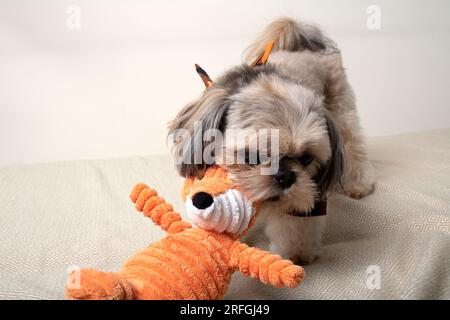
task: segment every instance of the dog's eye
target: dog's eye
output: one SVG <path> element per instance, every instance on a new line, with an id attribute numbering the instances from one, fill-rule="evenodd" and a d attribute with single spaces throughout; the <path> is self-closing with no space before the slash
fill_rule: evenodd
<path id="1" fill-rule="evenodd" d="M 311 162 L 315 159 L 309 154 L 306 154 L 302 155 L 302 156 L 298 158 L 298 160 L 302 165 L 306 167 L 307 166 L 312 163 Z"/>

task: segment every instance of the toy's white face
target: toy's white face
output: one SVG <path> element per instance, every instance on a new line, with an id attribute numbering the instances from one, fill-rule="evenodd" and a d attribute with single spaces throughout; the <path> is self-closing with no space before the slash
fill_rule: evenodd
<path id="1" fill-rule="evenodd" d="M 225 192 L 215 196 L 203 191 L 196 193 L 190 197 L 186 197 L 186 204 L 188 216 L 194 225 L 207 230 L 213 230 L 220 233 L 228 233 L 238 235 L 248 228 L 251 220 L 255 212 L 253 205 L 247 198 L 243 196 L 241 192 L 235 189 L 230 189 Z"/>

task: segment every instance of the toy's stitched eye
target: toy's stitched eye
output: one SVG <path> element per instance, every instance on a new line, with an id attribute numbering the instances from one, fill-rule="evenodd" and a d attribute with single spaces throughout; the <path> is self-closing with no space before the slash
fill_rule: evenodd
<path id="1" fill-rule="evenodd" d="M 298 158 L 298 161 L 305 167 L 309 165 L 314 159 L 310 154 L 306 154 L 302 155 L 302 156 Z"/>

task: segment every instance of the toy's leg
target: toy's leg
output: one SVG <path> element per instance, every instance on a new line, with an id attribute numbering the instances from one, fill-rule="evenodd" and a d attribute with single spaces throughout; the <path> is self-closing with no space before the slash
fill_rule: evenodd
<path id="1" fill-rule="evenodd" d="M 170 233 L 178 233 L 191 227 L 189 223 L 182 221 L 181 217 L 178 213 L 173 211 L 173 207 L 162 198 L 158 196 L 157 192 L 144 184 L 137 184 L 131 192 L 130 198 L 135 205 L 137 210 L 143 213 L 145 216 L 150 218 L 154 223 L 158 225 L 164 230 Z"/>
<path id="2" fill-rule="evenodd" d="M 74 272 L 69 276 L 68 284 L 66 287 L 66 298 L 72 300 L 129 300 L 133 299 L 133 288 L 127 280 L 119 274 L 110 272 L 104 272 L 92 269 L 82 269 L 82 270 Z"/>
<path id="3" fill-rule="evenodd" d="M 257 248 L 251 247 L 238 241 L 236 241 L 231 253 L 230 264 L 233 269 L 241 271 L 244 275 L 259 279 L 263 283 L 272 285 L 276 287 L 282 287 L 286 286 L 292 288 L 298 286 L 302 281 L 304 277 L 304 270 L 301 266 L 294 265 L 292 261 L 288 260 L 283 260 L 279 255 L 273 255 L 270 253 Z"/>

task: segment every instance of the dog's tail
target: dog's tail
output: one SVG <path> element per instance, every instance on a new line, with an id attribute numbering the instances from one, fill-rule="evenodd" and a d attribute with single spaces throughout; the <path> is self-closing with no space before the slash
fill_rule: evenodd
<path id="1" fill-rule="evenodd" d="M 276 20 L 267 26 L 263 33 L 258 38 L 252 46 L 250 46 L 244 57 L 245 61 L 250 63 L 264 52 L 265 48 L 270 41 L 275 41 L 272 51 L 284 50 L 285 51 L 298 51 L 309 50 L 315 52 L 323 52 L 325 53 L 337 51 L 336 44 L 330 39 L 316 26 L 296 21 L 290 18 L 283 17 Z"/>

